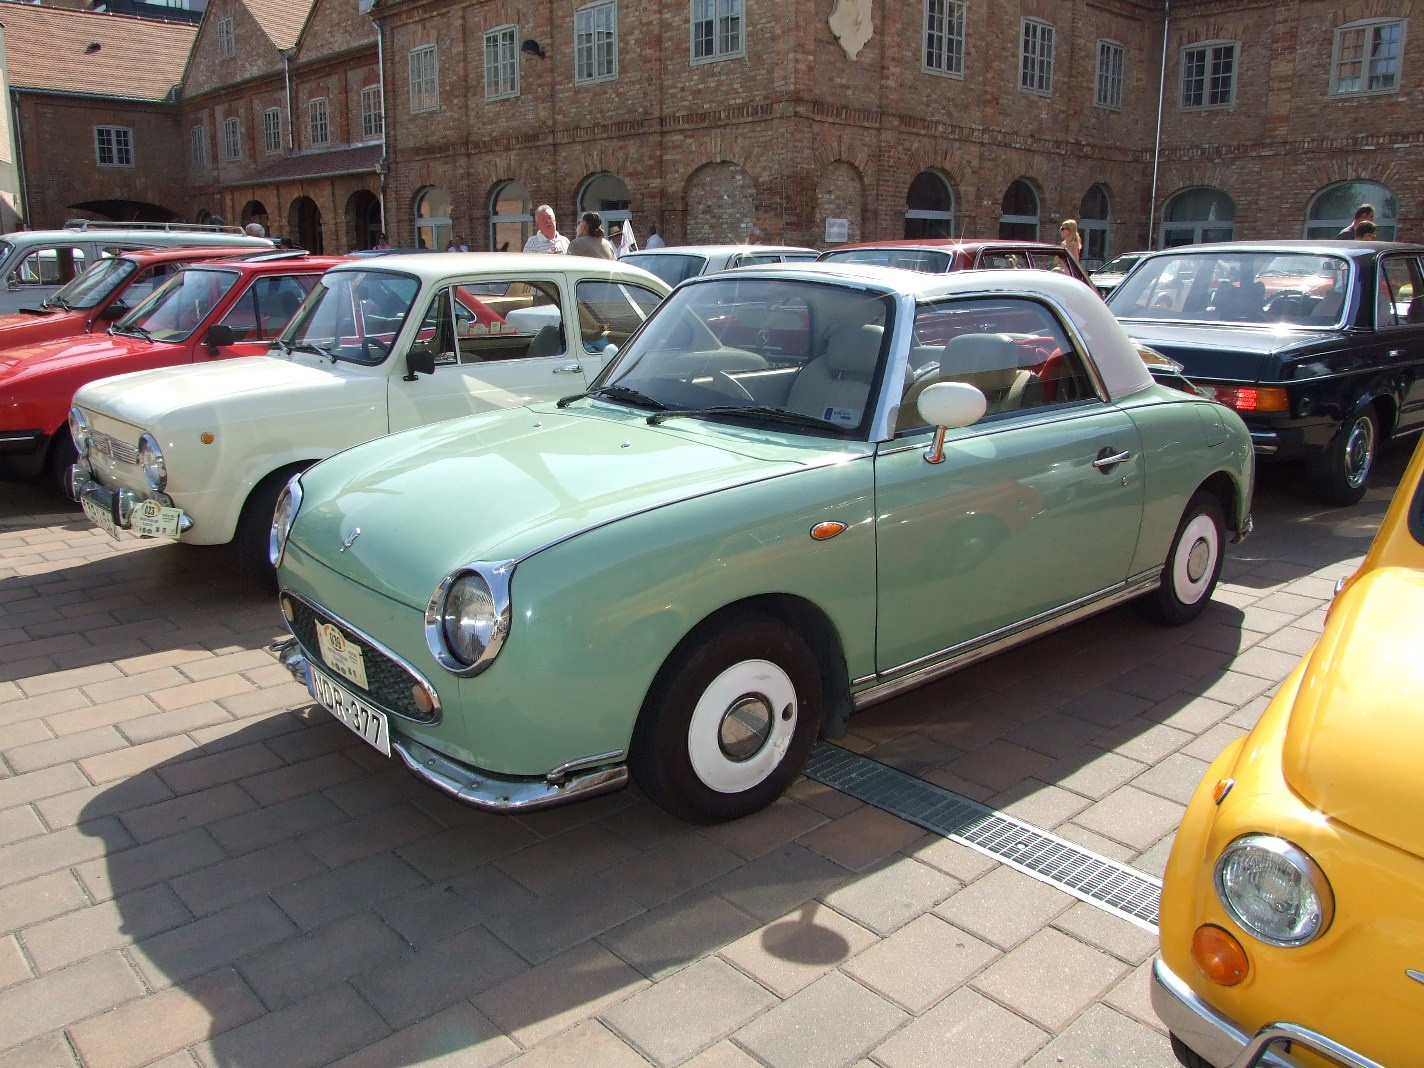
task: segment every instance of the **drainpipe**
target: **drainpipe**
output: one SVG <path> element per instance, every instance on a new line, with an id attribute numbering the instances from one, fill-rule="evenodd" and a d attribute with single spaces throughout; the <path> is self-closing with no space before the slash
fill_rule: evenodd
<path id="1" fill-rule="evenodd" d="M 1155 248 L 1154 231 L 1156 218 L 1158 177 L 1159 172 L 1162 134 L 1163 111 L 1165 95 L 1165 80 L 1168 56 L 1168 40 L 1170 25 L 1170 0 L 1164 0 L 1164 24 L 1155 140 L 1149 218 L 1148 249 Z"/>
<path id="2" fill-rule="evenodd" d="M 376 29 L 378 54 L 378 93 L 382 119 L 381 132 L 381 142 L 382 154 L 377 170 L 379 181 L 378 199 L 380 210 L 382 231 L 389 235 L 389 223 L 386 215 L 385 204 L 389 169 L 388 156 L 388 128 L 386 102 L 384 87 L 384 58 L 383 47 L 384 39 L 383 28 L 379 20 L 373 18 L 373 25 Z"/>
<path id="3" fill-rule="evenodd" d="M 33 229 L 35 225 L 31 219 L 25 156 L 24 131 L 20 123 L 21 109 L 19 93 L 11 89 L 12 128 L 16 153 L 16 165 L 18 181 L 19 217 L 25 227 Z"/>
<path id="4" fill-rule="evenodd" d="M 292 117 L 292 89 L 290 73 L 290 62 L 292 50 L 282 50 L 282 55 L 284 66 L 286 109 L 287 142 L 288 152 L 295 151 L 294 133 Z"/>

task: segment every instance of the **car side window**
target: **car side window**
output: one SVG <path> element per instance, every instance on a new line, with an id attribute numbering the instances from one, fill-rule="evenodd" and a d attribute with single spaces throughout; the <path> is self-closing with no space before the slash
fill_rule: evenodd
<path id="1" fill-rule="evenodd" d="M 567 350 L 557 286 L 549 282 L 517 280 L 495 281 L 483 280 L 466 286 L 452 284 L 441 289 L 430 306 L 419 334 L 421 341 L 435 348 L 437 365 L 491 362 L 557 355 Z"/>
<path id="2" fill-rule="evenodd" d="M 221 322 L 233 329 L 235 341 L 254 341 L 269 340 L 280 335 L 295 313 L 315 279 L 289 276 L 271 276 L 257 278 Z"/>
<path id="3" fill-rule="evenodd" d="M 601 353 L 609 344 L 622 347 L 632 332 L 662 300 L 659 295 L 639 285 L 623 282 L 584 280 L 577 283 L 576 298 L 580 328 L 584 349 L 591 353 Z"/>
<path id="4" fill-rule="evenodd" d="M 1377 293 L 1377 328 L 1384 328 L 1406 324 L 1424 324 L 1424 277 L 1418 256 L 1409 255 L 1392 255 L 1382 258 Z"/>
<path id="5" fill-rule="evenodd" d="M 1022 297 L 945 302 L 924 307 L 918 312 L 897 424 L 900 432 L 926 427 L 916 405 L 923 390 L 936 382 L 956 381 L 972 385 L 986 395 L 986 417 L 1093 399 L 1096 395 L 1081 355 L 1075 350 L 1065 329 L 1050 308 Z"/>
<path id="6" fill-rule="evenodd" d="M 27 254 L 17 266 L 12 276 L 15 283 L 21 286 L 58 285 L 67 284 L 83 271 L 86 264 L 85 249 L 78 247 L 52 247 L 36 249 Z"/>
<path id="7" fill-rule="evenodd" d="M 1021 252 L 1002 250 L 985 250 L 979 257 L 976 267 L 983 269 L 1025 269 L 1030 267 L 1031 263 L 1027 255 Z"/>

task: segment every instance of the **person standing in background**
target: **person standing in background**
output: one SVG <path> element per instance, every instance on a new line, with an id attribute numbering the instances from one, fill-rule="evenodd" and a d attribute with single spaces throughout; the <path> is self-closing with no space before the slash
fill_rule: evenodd
<path id="1" fill-rule="evenodd" d="M 1076 260 L 1081 259 L 1082 247 L 1082 242 L 1077 223 L 1075 219 L 1065 219 L 1060 226 L 1061 246 L 1071 252 Z"/>
<path id="2" fill-rule="evenodd" d="M 1363 203 L 1355 210 L 1352 223 L 1339 232 L 1338 239 L 1351 240 L 1357 238 L 1357 229 L 1362 223 L 1367 222 L 1374 225 L 1375 210 L 1371 204 Z"/>
<path id="3" fill-rule="evenodd" d="M 644 247 L 647 249 L 652 249 L 665 247 L 665 242 L 659 233 L 656 223 L 650 225 L 648 237 Z"/>
<path id="4" fill-rule="evenodd" d="M 524 252 L 563 254 L 568 251 L 570 242 L 568 238 L 558 232 L 554 210 L 550 205 L 545 204 L 538 207 L 535 212 L 534 217 L 537 230 L 527 241 L 524 247 Z"/>
<path id="5" fill-rule="evenodd" d="M 580 219 L 575 239 L 568 244 L 567 251 L 569 255 L 578 255 L 613 260 L 617 258 L 614 248 L 604 236 L 601 214 L 595 212 L 585 212 Z"/>

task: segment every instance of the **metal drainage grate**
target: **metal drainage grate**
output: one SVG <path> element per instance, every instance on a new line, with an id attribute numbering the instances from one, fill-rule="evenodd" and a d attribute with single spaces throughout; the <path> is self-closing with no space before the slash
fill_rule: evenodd
<path id="1" fill-rule="evenodd" d="M 955 840 L 1152 932 L 1156 932 L 1161 889 L 1160 880 L 1103 857 L 962 796 L 864 756 L 824 742 L 817 743 L 804 770 L 808 777 L 949 839 Z"/>

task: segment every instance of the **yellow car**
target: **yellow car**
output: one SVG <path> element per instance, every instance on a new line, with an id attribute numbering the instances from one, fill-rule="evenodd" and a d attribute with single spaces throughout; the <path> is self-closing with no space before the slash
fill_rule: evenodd
<path id="1" fill-rule="evenodd" d="M 1424 641 L 1424 450 L 1418 448 L 1361 569 L 1341 584 L 1319 641 L 1283 684 L 1253 730 L 1216 758 L 1187 808 L 1165 872 L 1160 915 L 1161 951 L 1153 969 L 1152 999 L 1182 1063 L 1193 1068 L 1256 1065 L 1408 1066 L 1424 1064 L 1424 779 L 1419 770 L 1424 747 Z"/>

